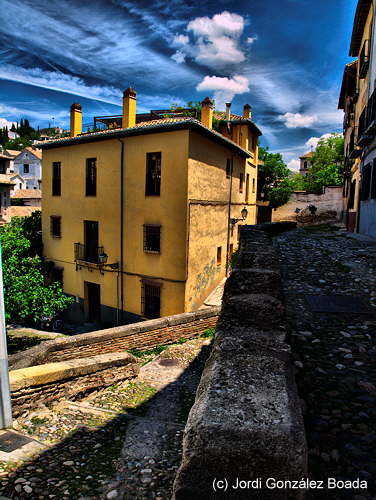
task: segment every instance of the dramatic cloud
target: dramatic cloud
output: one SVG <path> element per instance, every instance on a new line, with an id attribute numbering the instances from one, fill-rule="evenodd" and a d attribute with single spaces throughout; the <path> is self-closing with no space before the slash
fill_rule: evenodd
<path id="1" fill-rule="evenodd" d="M 207 17 L 198 17 L 188 23 L 186 30 L 192 37 L 192 42 L 187 35 L 182 34 L 174 36 L 173 45 L 181 48 L 172 57 L 176 62 L 183 63 L 182 53 L 199 63 L 211 67 L 223 67 L 227 65 L 237 64 L 245 61 L 245 55 L 240 46 L 239 41 L 244 29 L 245 21 L 243 17 L 237 14 L 226 11 L 215 15 L 211 18 Z"/>
<path id="2" fill-rule="evenodd" d="M 287 112 L 279 118 L 285 122 L 285 126 L 288 128 L 297 128 L 301 127 L 304 128 L 308 128 L 312 126 L 317 120 L 317 116 L 313 115 L 305 115 L 298 113 L 293 113 Z"/>
<path id="3" fill-rule="evenodd" d="M 98 100 L 109 103 L 115 104 L 119 104 L 121 97 L 121 90 L 113 87 L 99 86 L 94 86 L 87 85 L 83 79 L 67 74 L 55 71 L 45 71 L 39 68 L 34 68 L 28 69 L 5 64 L 0 67 L 0 78 L 24 83 L 30 85 L 51 89 Z"/>
<path id="4" fill-rule="evenodd" d="M 231 102 L 234 96 L 238 94 L 243 94 L 249 91 L 249 81 L 246 77 L 239 75 L 235 75 L 231 78 L 212 76 L 207 76 L 197 85 L 196 90 L 202 92 L 206 91 L 210 92 L 214 92 L 215 99 L 217 108 L 223 107 L 225 102 Z"/>

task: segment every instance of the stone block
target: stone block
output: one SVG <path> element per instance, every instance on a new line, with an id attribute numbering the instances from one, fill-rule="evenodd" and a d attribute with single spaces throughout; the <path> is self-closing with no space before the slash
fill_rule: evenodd
<path id="1" fill-rule="evenodd" d="M 237 261 L 236 265 L 236 269 L 241 269 L 254 267 L 262 269 L 267 269 L 272 270 L 279 271 L 279 261 L 277 253 L 275 249 L 271 246 L 262 249 L 262 252 L 258 249 L 247 250 L 245 249 L 240 251 Z"/>
<path id="2" fill-rule="evenodd" d="M 306 474 L 306 447 L 299 401 L 296 395 L 295 383 L 288 362 L 266 354 L 234 355 L 229 357 L 223 352 L 214 352 L 208 361 L 197 393 L 197 397 L 188 419 L 183 442 L 183 460 L 174 485 L 174 500 L 204 500 L 222 498 L 237 500 L 254 498 L 267 499 L 297 499 L 302 497 L 302 491 L 281 491 L 269 490 L 265 487 L 257 491 L 228 488 L 227 493 L 213 492 L 213 480 L 226 478 L 230 485 L 235 484 L 237 480 L 254 480 L 260 477 L 263 485 L 268 477 L 280 479 L 299 479 Z"/>
<path id="3" fill-rule="evenodd" d="M 261 330 L 270 330 L 284 328 L 285 310 L 284 306 L 280 300 L 269 295 L 263 294 L 241 294 L 232 296 L 225 300 L 222 307 L 221 324 L 224 322 L 231 328 L 235 326 L 240 326 L 258 328 Z"/>
<path id="4" fill-rule="evenodd" d="M 227 280 L 224 289 L 224 298 L 242 294 L 266 294 L 280 299 L 282 295 L 282 288 L 280 272 L 266 269 L 260 269 L 254 268 L 252 269 L 235 269 Z"/>

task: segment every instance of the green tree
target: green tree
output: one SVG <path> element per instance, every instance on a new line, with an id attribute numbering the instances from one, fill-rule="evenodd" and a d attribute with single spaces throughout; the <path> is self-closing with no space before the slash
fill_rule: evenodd
<path id="1" fill-rule="evenodd" d="M 24 218 L 13 218 L 10 223 L 0 228 L 0 237 L 3 253 L 4 294 L 6 317 L 6 321 L 20 322 L 24 323 L 36 321 L 44 315 L 50 315 L 65 308 L 74 300 L 64 294 L 58 281 L 46 286 L 44 263 L 41 257 L 40 213 L 34 212 L 32 216 Z"/>
<path id="2" fill-rule="evenodd" d="M 342 135 L 338 134 L 331 134 L 329 137 L 321 139 L 318 143 L 315 153 L 312 159 L 312 166 L 304 177 L 304 186 L 307 191 L 320 193 L 325 186 L 333 185 L 338 186 L 342 184 L 343 180 L 344 143 L 344 139 Z"/>
<path id="3" fill-rule="evenodd" d="M 264 163 L 258 165 L 258 199 L 269 201 L 272 208 L 276 208 L 288 202 L 289 199 L 293 191 L 293 182 L 290 177 L 290 172 L 283 160 L 281 153 L 271 153 L 266 149 L 259 147 L 259 158 Z"/>

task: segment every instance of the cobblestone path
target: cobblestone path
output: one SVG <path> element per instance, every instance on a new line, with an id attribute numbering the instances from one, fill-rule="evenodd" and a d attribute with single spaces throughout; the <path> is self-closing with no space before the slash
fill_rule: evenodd
<path id="1" fill-rule="evenodd" d="M 57 403 L 26 412 L 14 421 L 14 429 L 39 441 L 44 449 L 18 461 L 0 461 L 0 499 L 73 500 L 105 500 L 109 499 L 134 500 L 169 500 L 176 472 L 181 460 L 181 443 L 182 433 L 205 363 L 210 351 L 210 338 L 205 337 L 169 346 L 160 354 L 146 352 L 138 358 L 142 366 L 138 377 L 97 391 L 78 401 L 61 400 Z"/>
<path id="2" fill-rule="evenodd" d="M 328 477 L 346 481 L 359 479 L 368 482 L 368 489 L 327 489 L 323 492 L 311 491 L 307 498 L 344 499 L 376 499 L 376 315 L 312 313 L 305 295 L 345 295 L 361 298 L 376 310 L 376 245 L 347 237 L 346 233 L 324 226 L 322 230 L 315 228 L 300 229 L 280 235 L 275 241 L 279 249 L 284 279 L 284 287 L 298 389 L 302 402 L 309 452 L 309 476 L 327 484 Z"/>

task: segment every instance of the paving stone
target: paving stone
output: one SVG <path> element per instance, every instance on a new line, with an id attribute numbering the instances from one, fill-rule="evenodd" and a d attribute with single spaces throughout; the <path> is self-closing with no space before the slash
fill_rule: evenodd
<path id="1" fill-rule="evenodd" d="M 325 481 L 327 477 L 350 479 L 362 478 L 368 481 L 367 491 L 345 490 L 326 490 L 323 498 L 330 500 L 376 499 L 375 479 L 376 475 L 376 436 L 374 432 L 376 425 L 376 348 L 375 343 L 376 315 L 366 316 L 346 314 L 313 313 L 304 297 L 315 289 L 314 283 L 325 280 L 317 293 L 324 295 L 337 295 L 356 296 L 376 312 L 375 292 L 376 288 L 376 247 L 366 242 L 344 237 L 342 232 L 324 232 L 300 229 L 277 236 L 274 240 L 279 253 L 282 270 L 287 316 L 292 332 L 299 335 L 291 335 L 291 345 L 294 357 L 303 365 L 295 372 L 300 398 L 306 402 L 304 414 L 309 454 L 309 474 L 312 479 Z M 316 499 L 313 491 L 307 493 L 307 500 Z M 304 337 L 306 331 L 312 332 L 312 336 Z"/>

